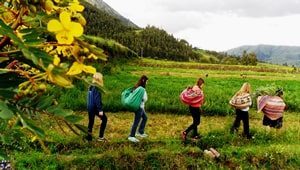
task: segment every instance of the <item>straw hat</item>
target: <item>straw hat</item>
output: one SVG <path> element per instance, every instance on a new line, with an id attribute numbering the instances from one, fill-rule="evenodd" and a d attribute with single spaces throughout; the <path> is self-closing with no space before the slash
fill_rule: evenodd
<path id="1" fill-rule="evenodd" d="M 93 81 L 91 82 L 98 84 L 98 85 L 103 86 L 103 75 L 101 73 L 97 72 L 93 75 Z"/>

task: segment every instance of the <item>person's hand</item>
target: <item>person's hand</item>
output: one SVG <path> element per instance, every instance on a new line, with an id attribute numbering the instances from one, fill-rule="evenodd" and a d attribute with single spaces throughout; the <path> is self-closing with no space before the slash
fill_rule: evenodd
<path id="1" fill-rule="evenodd" d="M 99 114 L 99 116 L 103 116 L 103 111 L 100 111 Z"/>

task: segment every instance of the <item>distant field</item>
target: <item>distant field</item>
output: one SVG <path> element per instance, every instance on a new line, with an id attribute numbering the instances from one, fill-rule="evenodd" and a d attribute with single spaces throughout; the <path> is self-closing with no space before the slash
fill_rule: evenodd
<path id="1" fill-rule="evenodd" d="M 285 91 L 285 98 L 291 111 L 300 111 L 300 97 L 296 97 L 300 95 L 300 74 L 296 73 L 289 73 L 288 67 L 278 67 L 279 71 L 287 70 L 288 73 L 266 72 L 255 72 L 250 68 L 260 68 L 258 67 L 235 66 L 219 65 L 214 65 L 212 66 L 222 68 L 231 67 L 234 69 L 228 70 L 222 70 L 198 69 L 190 66 L 202 66 L 202 64 L 197 63 L 187 63 L 164 61 L 146 59 L 130 65 L 125 65 L 120 68 L 121 71 L 116 75 L 109 75 L 105 78 L 108 94 L 105 96 L 107 100 L 108 108 L 118 108 L 119 102 L 114 99 L 118 98 L 122 90 L 135 84 L 140 75 L 145 74 L 149 76 L 149 82 L 147 86 L 147 90 L 149 94 L 149 101 L 147 105 L 149 111 L 155 112 L 186 113 L 186 106 L 180 103 L 178 96 L 184 88 L 195 83 L 196 79 L 200 77 L 204 78 L 205 82 L 205 87 L 204 91 L 206 95 L 206 101 L 203 107 L 204 112 L 211 115 L 217 114 L 224 115 L 232 112 L 231 108 L 228 104 L 228 102 L 231 97 L 240 87 L 246 81 L 251 83 L 253 91 L 257 88 L 263 86 L 275 85 L 282 86 Z M 203 64 L 205 66 L 211 66 L 211 64 Z M 243 71 L 238 71 L 241 67 Z M 164 67 L 166 65 L 169 67 Z"/>
<path id="2" fill-rule="evenodd" d="M 283 87 L 285 93 L 284 97 L 290 111 L 295 111 L 300 112 L 300 73 L 291 73 L 292 68 L 277 66 L 280 73 L 272 71 L 264 72 L 253 71 L 253 68 L 261 70 L 260 66 L 253 67 L 228 65 L 219 65 L 165 61 L 160 61 L 148 59 L 142 59 L 144 60 L 116 66 L 112 69 L 112 73 L 104 75 L 106 94 L 103 95 L 103 99 L 105 110 L 115 112 L 126 110 L 121 106 L 120 99 L 121 92 L 125 89 L 134 85 L 142 74 L 146 74 L 149 78 L 147 89 L 149 97 L 146 107 L 149 112 L 153 112 L 183 114 L 188 114 L 187 107 L 179 101 L 179 95 L 182 90 L 188 86 L 195 84 L 197 78 L 202 77 L 205 81 L 204 91 L 206 96 L 206 101 L 203 107 L 204 114 L 211 115 L 227 115 L 233 113 L 233 109 L 229 106 L 228 102 L 232 96 L 240 87 L 246 81 L 251 84 L 253 93 L 258 87 L 274 85 Z M 66 106 L 73 109 L 82 110 L 86 110 L 86 87 L 78 85 L 76 89 L 67 90 L 63 95 L 61 99 Z M 214 69 L 197 69 L 202 66 L 209 67 L 213 67 Z M 228 66 L 232 69 L 225 70 Z M 74 98 L 78 100 L 69 100 Z M 255 102 L 253 107 L 255 109 Z"/>

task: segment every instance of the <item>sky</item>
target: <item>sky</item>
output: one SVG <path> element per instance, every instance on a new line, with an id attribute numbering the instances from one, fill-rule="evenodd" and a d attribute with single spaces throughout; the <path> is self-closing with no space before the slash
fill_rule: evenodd
<path id="1" fill-rule="evenodd" d="M 141 27 L 145 27 L 148 25 L 155 26 L 165 30 L 170 34 L 179 39 L 185 39 L 194 47 L 210 50 L 221 51 L 225 51 L 243 45 L 256 45 L 260 44 L 277 45 L 300 46 L 300 0 L 103 0 L 110 6 L 126 18 L 130 19 L 134 23 Z"/>

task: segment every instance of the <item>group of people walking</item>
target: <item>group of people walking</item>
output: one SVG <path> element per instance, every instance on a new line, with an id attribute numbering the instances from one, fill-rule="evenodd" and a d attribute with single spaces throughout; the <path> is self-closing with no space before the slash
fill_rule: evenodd
<path id="1" fill-rule="evenodd" d="M 190 113 L 193 119 L 192 124 L 185 129 L 181 134 L 182 139 L 186 140 L 189 133 L 192 131 L 191 137 L 194 141 L 201 137 L 197 130 L 200 123 L 201 111 L 201 107 L 204 103 L 204 94 L 203 90 L 204 84 L 204 79 L 198 78 L 195 85 L 186 89 L 179 95 L 182 102 L 188 105 Z M 246 82 L 242 86 L 239 91 L 236 92 L 229 102 L 229 104 L 235 108 L 236 117 L 230 130 L 231 133 L 237 132 L 241 121 L 243 122 L 243 133 L 246 138 L 251 139 L 252 137 L 249 130 L 249 111 L 250 107 L 253 103 L 251 97 L 251 88 L 250 84 Z M 283 100 L 283 93 L 282 89 L 278 89 L 275 96 L 264 95 L 257 98 L 257 102 L 258 112 L 264 112 L 263 125 L 275 128 L 281 128 L 283 120 L 283 112 L 285 108 L 285 104 Z M 145 133 L 145 127 L 148 119 L 145 110 L 145 104 L 148 99 L 146 88 L 148 77 L 143 74 L 133 88 L 130 88 L 132 94 L 136 90 L 142 90 L 142 93 L 138 94 L 139 100 L 138 107 L 134 111 L 134 120 L 128 138 L 129 141 L 134 142 L 140 142 L 135 136 L 144 138 L 149 136 Z M 92 141 L 92 133 L 95 117 L 99 117 L 102 121 L 100 128 L 98 141 L 106 141 L 104 134 L 107 122 L 107 118 L 103 110 L 101 93 L 97 90 L 96 86 L 90 86 L 88 90 L 87 103 L 89 120 L 88 127 L 88 134 L 86 138 L 88 141 Z M 103 86 L 103 78 L 101 73 L 95 73 L 93 76 L 93 83 Z"/>

